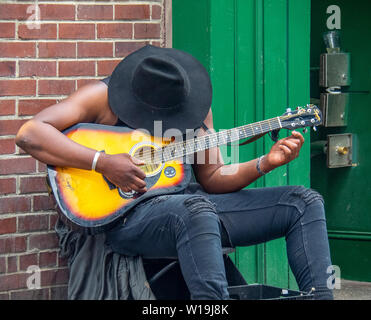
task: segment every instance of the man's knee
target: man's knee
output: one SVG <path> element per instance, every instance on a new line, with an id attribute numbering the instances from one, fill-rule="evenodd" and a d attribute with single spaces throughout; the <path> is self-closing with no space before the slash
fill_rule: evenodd
<path id="1" fill-rule="evenodd" d="M 184 205 L 190 215 L 198 214 L 203 213 L 209 213 L 213 217 L 216 213 L 216 206 L 209 200 L 204 196 L 200 195 L 193 195 L 189 197 L 187 197 L 184 201 Z"/>
<path id="2" fill-rule="evenodd" d="M 205 197 L 201 195 L 193 195 L 184 198 L 182 204 L 183 210 L 180 210 L 181 212 L 176 213 L 180 219 L 180 221 L 188 231 L 192 231 L 192 233 L 204 233 L 215 234 L 220 235 L 220 223 L 218 215 L 216 213 L 216 206 L 209 200 Z"/>
<path id="3" fill-rule="evenodd" d="M 325 219 L 324 208 L 324 200 L 321 194 L 315 190 L 310 188 L 307 188 L 303 186 L 294 186 L 292 190 L 285 195 L 281 200 L 281 203 L 285 203 L 288 205 L 295 206 L 298 211 L 299 211 L 300 215 L 316 215 L 316 219 Z"/>

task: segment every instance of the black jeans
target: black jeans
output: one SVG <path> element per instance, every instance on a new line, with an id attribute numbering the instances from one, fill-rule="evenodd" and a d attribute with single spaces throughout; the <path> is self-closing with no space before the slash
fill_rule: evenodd
<path id="1" fill-rule="evenodd" d="M 318 299 L 333 299 L 332 291 L 327 287 L 327 279 L 331 276 L 326 272 L 331 263 L 322 195 L 313 190 L 298 186 L 290 186 L 250 189 L 224 194 L 206 194 L 198 184 L 192 184 L 181 194 L 158 196 L 145 201 L 134 208 L 124 223 L 107 232 L 107 241 L 114 251 L 126 255 L 141 255 L 145 257 L 159 257 L 178 256 L 183 275 L 193 299 L 228 299 L 227 283 L 222 255 L 222 246 L 249 246 L 282 237 L 286 237 L 288 260 L 300 290 L 308 292 L 315 287 L 314 296 Z"/>

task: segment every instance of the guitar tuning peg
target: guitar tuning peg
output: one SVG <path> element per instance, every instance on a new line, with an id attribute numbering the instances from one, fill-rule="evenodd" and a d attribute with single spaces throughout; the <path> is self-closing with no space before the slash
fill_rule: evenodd
<path id="1" fill-rule="evenodd" d="M 317 131 L 317 130 L 316 126 L 313 126 L 313 130 L 316 131 Z"/>

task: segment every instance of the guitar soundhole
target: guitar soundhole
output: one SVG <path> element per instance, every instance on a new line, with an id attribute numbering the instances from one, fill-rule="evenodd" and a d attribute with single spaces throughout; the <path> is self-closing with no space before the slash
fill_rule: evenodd
<path id="1" fill-rule="evenodd" d="M 139 166 L 146 174 L 148 176 L 155 174 L 161 169 L 162 163 L 156 159 L 156 156 L 155 147 L 151 145 L 144 145 L 146 146 L 141 146 L 136 150 L 135 151 L 133 156 L 138 159 L 146 163 L 143 165 L 139 165 Z"/>

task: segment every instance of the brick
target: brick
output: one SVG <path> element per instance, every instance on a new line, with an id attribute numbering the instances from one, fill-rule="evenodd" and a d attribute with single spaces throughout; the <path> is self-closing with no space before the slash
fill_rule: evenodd
<path id="1" fill-rule="evenodd" d="M 161 41 L 151 41 L 151 43 L 153 46 L 162 47 L 163 47 Z"/>
<path id="2" fill-rule="evenodd" d="M 34 212 L 41 211 L 43 211 L 54 210 L 56 204 L 54 198 L 51 196 L 47 195 L 43 196 L 41 195 L 39 196 L 34 196 L 34 204 L 33 208 Z"/>
<path id="3" fill-rule="evenodd" d="M 118 57 L 125 57 L 131 53 L 139 49 L 147 44 L 147 42 L 143 42 L 145 41 L 141 42 L 116 42 L 115 45 L 115 56 Z"/>
<path id="4" fill-rule="evenodd" d="M 24 236 L 19 236 L 15 237 L 11 236 L 9 237 L 1 238 L 0 241 L 0 254 L 13 253 L 22 252 L 26 251 L 27 247 L 26 237 Z"/>
<path id="5" fill-rule="evenodd" d="M 37 92 L 41 95 L 67 95 L 71 94 L 74 90 L 75 88 L 75 84 L 74 80 L 39 80 L 39 92 Z"/>
<path id="6" fill-rule="evenodd" d="M 77 46 L 78 57 L 113 57 L 113 43 L 111 42 L 81 42 L 83 43 L 78 43 Z"/>
<path id="7" fill-rule="evenodd" d="M 29 238 L 29 250 L 36 249 L 41 249 L 39 250 L 47 249 L 51 249 L 58 248 L 58 240 L 57 236 L 54 231 L 51 233 L 42 234 L 30 235 Z"/>
<path id="8" fill-rule="evenodd" d="M 6 257 L 0 257 L 0 274 L 5 273 L 6 273 Z"/>
<path id="9" fill-rule="evenodd" d="M 132 24 L 130 23 L 107 23 L 103 24 L 98 24 L 97 27 L 97 37 L 100 38 L 119 38 L 124 39 L 126 38 L 131 39 L 132 37 Z"/>
<path id="10" fill-rule="evenodd" d="M 59 64 L 59 75 L 60 77 L 67 76 L 94 76 L 95 74 L 95 61 L 61 61 Z"/>
<path id="11" fill-rule="evenodd" d="M 26 212 L 31 210 L 31 199 L 26 197 L 10 197 L 8 198 L 1 198 L 0 201 L 0 214 L 9 213 Z"/>
<path id="12" fill-rule="evenodd" d="M 24 193 L 47 192 L 46 179 L 45 177 L 24 177 L 20 179 L 20 193 Z"/>
<path id="13" fill-rule="evenodd" d="M 18 131 L 19 129 L 27 120 L 10 119 L 8 120 L 0 120 L 0 135 L 15 135 Z"/>
<path id="14" fill-rule="evenodd" d="M 18 110 L 18 114 L 21 116 L 29 115 L 33 115 L 54 104 L 56 104 L 57 100 L 53 99 L 25 99 L 23 100 L 19 100 Z"/>
<path id="15" fill-rule="evenodd" d="M 4 76 L 9 77 L 13 77 L 15 76 L 16 62 L 14 61 L 0 61 L 0 77 Z"/>
<path id="16" fill-rule="evenodd" d="M 8 260 L 7 265 L 7 273 L 12 273 L 17 272 L 18 268 L 17 261 L 17 256 L 8 256 L 7 259 Z"/>
<path id="17" fill-rule="evenodd" d="M 150 10 L 149 5 L 116 5 L 115 8 L 115 19 L 118 20 L 142 20 L 149 19 L 150 17 Z"/>
<path id="18" fill-rule="evenodd" d="M 98 76 L 103 76 L 110 75 L 115 68 L 121 61 L 121 59 L 119 60 L 113 60 L 99 61 L 97 62 L 98 66 Z"/>
<path id="19" fill-rule="evenodd" d="M 40 28 L 38 29 L 29 29 L 29 27 L 25 24 L 20 24 L 18 27 L 18 35 L 20 39 L 56 39 L 57 37 L 57 25 L 55 24 L 49 23 L 51 24 L 40 24 Z"/>
<path id="20" fill-rule="evenodd" d="M 60 286 L 56 287 L 52 287 L 50 291 L 50 299 L 53 300 L 67 300 L 68 298 L 68 286 Z"/>
<path id="21" fill-rule="evenodd" d="M 15 100 L 0 100 L 0 115 L 11 115 L 15 114 Z"/>
<path id="22" fill-rule="evenodd" d="M 58 214 L 56 213 L 51 213 L 53 214 L 49 214 L 49 230 L 54 230 L 56 224 L 58 219 Z"/>
<path id="23" fill-rule="evenodd" d="M 63 258 L 58 255 L 58 266 L 61 267 L 66 266 L 67 268 L 68 264 L 68 258 L 64 257 Z"/>
<path id="24" fill-rule="evenodd" d="M 161 19 L 162 9 L 162 7 L 158 5 L 153 5 L 152 8 L 152 19 Z"/>
<path id="25" fill-rule="evenodd" d="M 27 20 L 28 18 L 32 13 L 27 13 L 27 8 L 30 5 L 26 4 L 0 4 L 0 19 L 5 20 Z"/>
<path id="26" fill-rule="evenodd" d="M 39 214 L 35 215 L 31 215 L 23 216 L 18 217 L 18 232 L 28 232 L 41 231 L 45 231 L 49 229 L 49 219 L 48 215 L 44 215 Z"/>
<path id="27" fill-rule="evenodd" d="M 46 270 L 41 272 L 41 286 L 46 286 L 62 284 L 67 284 L 69 276 L 69 273 L 67 268 L 63 268 L 65 269 Z"/>
<path id="28" fill-rule="evenodd" d="M 0 235 L 5 234 L 10 234 L 16 232 L 16 218 L 6 218 L 4 219 L 0 219 Z"/>
<path id="29" fill-rule="evenodd" d="M 112 20 L 113 18 L 113 6 L 111 5 L 78 5 L 77 10 L 77 18 L 80 20 Z"/>
<path id="30" fill-rule="evenodd" d="M 21 271 L 26 271 L 28 268 L 30 266 L 39 264 L 38 259 L 38 254 L 36 253 L 32 253 L 30 254 L 20 255 L 19 258 L 19 267 Z"/>
<path id="31" fill-rule="evenodd" d="M 75 20 L 75 7 L 74 5 L 48 4 L 41 4 L 40 6 L 39 4 L 40 12 L 40 19 L 43 20 Z"/>
<path id="32" fill-rule="evenodd" d="M 0 139 L 0 154 L 14 154 L 16 150 L 15 147 L 15 140 L 13 139 Z M 0 187 L 0 194 L 2 193 Z M 1 186 L 1 181 L 0 184 Z"/>
<path id="33" fill-rule="evenodd" d="M 50 296 L 49 295 L 49 289 L 47 288 L 44 288 L 40 289 L 30 289 L 24 290 L 14 291 L 10 293 L 10 299 L 13 300 L 49 300 Z M 27 275 L 31 277 L 31 274 Z"/>
<path id="34" fill-rule="evenodd" d="M 36 163 L 34 158 L 29 157 L 16 157 L 18 158 L 6 159 L 1 159 L 0 162 L 0 174 L 9 174 L 28 173 L 35 172 L 36 167 Z"/>
<path id="35" fill-rule="evenodd" d="M 36 170 L 40 173 L 44 173 L 47 172 L 47 165 L 39 161 L 37 161 L 37 166 L 38 170 Z"/>
<path id="36" fill-rule="evenodd" d="M 38 47 L 39 51 L 39 57 L 42 58 L 75 58 L 76 56 L 76 43 L 62 42 L 41 42 L 43 43 L 39 43 Z"/>
<path id="37" fill-rule="evenodd" d="M 54 61 L 19 61 L 19 76 L 21 77 L 34 76 L 40 76 L 45 77 L 56 76 L 56 62 Z"/>
<path id="38" fill-rule="evenodd" d="M 59 26 L 59 38 L 62 39 L 95 39 L 95 25 L 91 23 L 71 23 L 67 24 L 61 23 Z"/>
<path id="39" fill-rule="evenodd" d="M 12 80 L 0 80 L 0 96 L 13 96 L 30 95 L 34 95 L 36 91 L 36 81 L 34 80 L 18 80 L 20 79 L 15 80 L 11 79 Z"/>
<path id="40" fill-rule="evenodd" d="M 19 289 L 27 288 L 27 279 L 30 275 L 26 273 L 18 273 L 14 274 L 0 275 L 0 291 L 8 291 L 12 290 Z"/>
<path id="41" fill-rule="evenodd" d="M 40 252 L 39 259 L 39 265 L 41 268 L 46 267 L 52 267 L 57 265 L 57 252 Z"/>
<path id="42" fill-rule="evenodd" d="M 160 38 L 161 26 L 160 24 L 156 23 L 136 23 L 134 26 L 134 35 L 135 39 L 158 38 Z"/>
<path id="43" fill-rule="evenodd" d="M 1 22 L 0 25 L 0 38 L 15 38 L 15 23 Z"/>
<path id="44" fill-rule="evenodd" d="M 16 179 L 14 178 L 4 178 L 0 179 L 0 194 L 8 194 L 15 193 L 16 191 Z"/>
<path id="45" fill-rule="evenodd" d="M 91 79 L 79 79 L 76 81 L 77 85 L 77 89 L 78 89 L 88 84 L 95 82 L 99 81 L 98 80 L 94 78 L 89 78 Z"/>
<path id="46" fill-rule="evenodd" d="M 2 57 L 22 58 L 29 57 L 35 57 L 36 53 L 36 47 L 35 43 L 31 42 L 0 42 L 0 52 Z"/>

